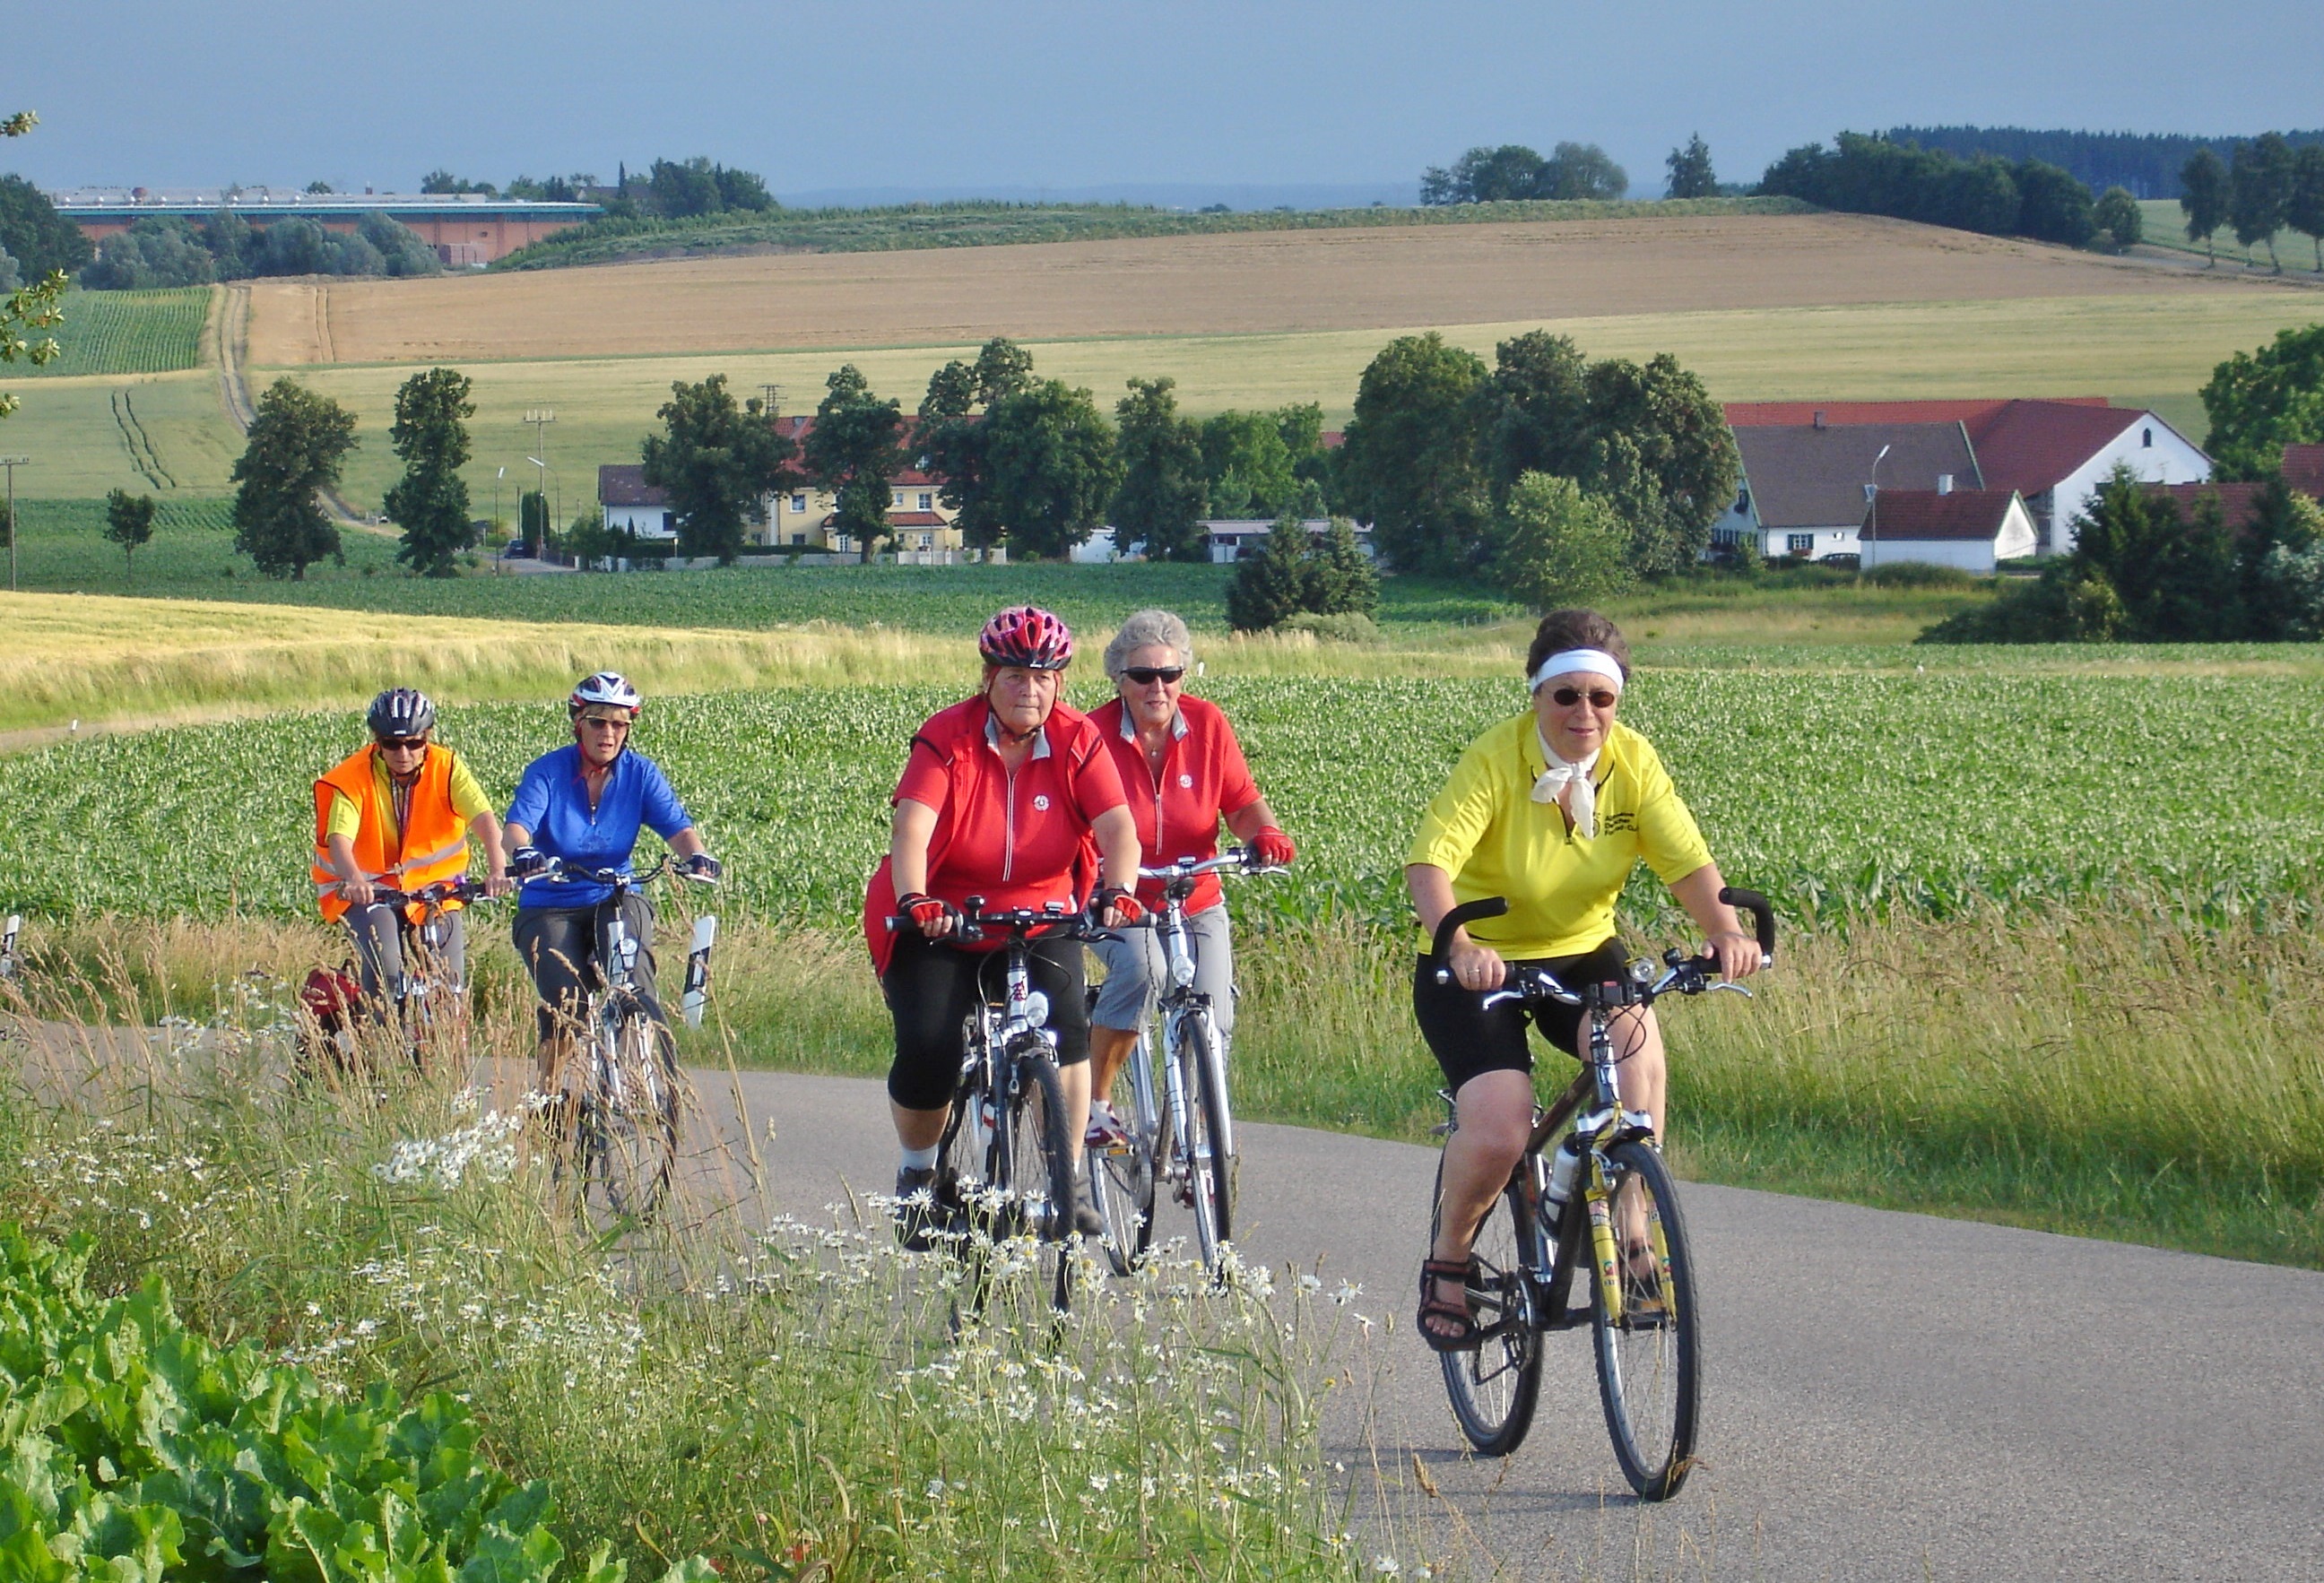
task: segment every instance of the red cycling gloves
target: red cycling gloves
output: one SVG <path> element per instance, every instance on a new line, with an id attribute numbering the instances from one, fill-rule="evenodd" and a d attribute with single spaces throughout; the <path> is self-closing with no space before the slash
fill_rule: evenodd
<path id="1" fill-rule="evenodd" d="M 899 897 L 897 904 L 899 912 L 910 917 L 914 925 L 926 934 L 954 911 L 947 903 L 922 893 L 912 893 Z"/>
<path id="2" fill-rule="evenodd" d="M 1132 891 L 1114 887 L 1102 887 L 1097 890 L 1093 903 L 1093 908 L 1102 921 L 1110 908 L 1115 913 L 1121 925 L 1136 925 L 1146 917 L 1146 909 Z"/>
<path id="3" fill-rule="evenodd" d="M 1289 836 L 1280 828 L 1272 824 L 1262 826 L 1250 840 L 1250 847 L 1263 865 L 1270 867 L 1288 867 L 1296 857 L 1296 847 Z"/>

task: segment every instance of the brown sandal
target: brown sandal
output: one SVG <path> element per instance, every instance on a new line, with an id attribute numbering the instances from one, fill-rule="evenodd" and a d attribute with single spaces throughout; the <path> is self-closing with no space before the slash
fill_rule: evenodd
<path id="1" fill-rule="evenodd" d="M 1425 1258 L 1420 1270 L 1420 1302 L 1415 1327 L 1429 1348 L 1442 1353 L 1474 1350 L 1483 1339 L 1466 1288 L 1480 1272 L 1474 1255 L 1461 1260 Z M 1462 1298 L 1457 1302 L 1439 1295 L 1438 1283 L 1459 1280 L 1464 1285 Z M 1453 1322 L 1458 1330 L 1432 1329 L 1431 1321 Z"/>

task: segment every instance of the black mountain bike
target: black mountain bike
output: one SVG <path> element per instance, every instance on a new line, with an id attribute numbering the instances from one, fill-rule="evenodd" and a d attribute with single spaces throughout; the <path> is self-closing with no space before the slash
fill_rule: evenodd
<path id="1" fill-rule="evenodd" d="M 578 867 L 553 858 L 537 879 L 608 885 L 612 891 L 595 908 L 595 980 L 584 1012 L 582 1046 L 565 1081 L 580 1080 L 573 1099 L 578 1179 L 582 1195 L 614 1216 L 646 1221 L 659 1211 L 667 1196 L 679 1146 L 681 1091 L 675 1041 L 667 1023 L 648 1002 L 634 976 L 641 942 L 631 933 L 619 904 L 627 894 L 642 893 L 667 870 L 702 885 L 716 882 L 673 870 L 667 856 L 641 873 Z M 707 945 L 701 948 L 706 973 Z"/>
<path id="2" fill-rule="evenodd" d="M 984 897 L 970 897 L 960 910 L 959 941 L 974 942 L 998 935 L 1005 943 L 980 971 L 981 1002 L 964 1020 L 961 1065 L 940 1145 L 934 1198 L 979 1269 L 972 1300 L 981 1306 L 993 1264 L 1021 1256 L 1032 1260 L 1038 1285 L 1059 1312 L 1069 1306 L 1073 1286 L 1075 1173 L 1047 996 L 1032 986 L 1028 962 L 1035 942 L 1109 937 L 1088 916 L 1057 903 L 1040 909 L 984 910 Z M 890 929 L 913 927 L 908 916 L 889 919 Z"/>
<path id="3" fill-rule="evenodd" d="M 1484 1004 L 1554 1002 L 1583 1008 L 1590 1032 L 1585 1066 L 1554 1103 L 1537 1111 L 1526 1150 L 1476 1232 L 1468 1295 L 1480 1334 L 1478 1347 L 1440 1354 L 1445 1388 L 1464 1433 L 1479 1452 L 1504 1456 L 1522 1443 L 1536 1408 L 1546 1333 L 1591 1326 L 1605 1420 L 1625 1477 L 1640 1497 L 1655 1502 L 1676 1495 L 1692 1467 L 1700 1411 L 1702 1321 L 1692 1260 L 1675 1189 L 1646 1114 L 1621 1108 L 1609 1020 L 1618 1012 L 1671 995 L 1746 989 L 1719 980 L 1716 960 L 1668 950 L 1660 966 L 1645 958 L 1629 963 L 1624 980 L 1569 988 L 1542 970 L 1516 974 Z M 1434 961 L 1444 963 L 1453 932 L 1470 922 L 1507 912 L 1507 901 L 1492 897 L 1448 911 L 1434 934 Z M 1774 965 L 1775 916 L 1763 896 L 1726 888 L 1720 901 L 1750 914 L 1768 966 Z M 1568 1308 L 1572 1282 L 1587 1265 L 1588 1306 Z M 1453 1131 L 1458 1117 L 1450 1091 L 1440 1091 L 1449 1112 L 1439 1136 Z M 1441 1216 L 1442 1163 L 1430 1236 Z M 1563 1128 L 1567 1134 L 1547 1158 L 1544 1153 Z"/>
<path id="4" fill-rule="evenodd" d="M 489 899 L 483 883 L 459 877 L 407 890 L 375 883 L 370 906 L 388 907 L 395 911 L 402 970 L 398 985 L 385 987 L 387 1026 L 364 1020 L 383 1008 L 365 1006 L 349 970 L 318 970 L 300 996 L 304 1010 L 297 1047 L 299 1077 L 310 1079 L 328 1065 L 342 1078 L 384 1076 L 377 1063 L 393 1059 L 390 1050 L 400 1051 L 415 1072 L 429 1073 L 446 1051 L 456 1056 L 465 1050 L 469 1026 L 466 986 L 449 976 L 445 957 L 452 904 L 470 907 Z M 414 922 L 408 910 L 415 907 L 421 916 Z"/>

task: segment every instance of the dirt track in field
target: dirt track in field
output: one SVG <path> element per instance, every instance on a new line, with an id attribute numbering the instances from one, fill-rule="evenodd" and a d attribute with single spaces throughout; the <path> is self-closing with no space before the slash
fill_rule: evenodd
<path id="1" fill-rule="evenodd" d="M 2261 284 L 1875 217 L 1829 215 L 1639 219 L 1243 234 L 884 253 L 739 256 L 424 281 L 257 282 L 253 288 L 248 360 L 254 364 L 477 360 L 964 343 L 1002 334 L 1022 339 L 1358 329 L 1726 308 L 2264 290 Z"/>

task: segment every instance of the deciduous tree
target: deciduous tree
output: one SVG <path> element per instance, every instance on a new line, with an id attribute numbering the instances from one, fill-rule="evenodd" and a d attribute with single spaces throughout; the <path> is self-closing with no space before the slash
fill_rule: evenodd
<path id="1" fill-rule="evenodd" d="M 1619 592 L 1631 583 L 1629 529 L 1606 501 L 1587 493 L 1571 478 L 1530 471 L 1521 474 L 1493 517 L 1488 536 L 1495 584 L 1537 610 L 1593 603 Z"/>
<path id="2" fill-rule="evenodd" d="M 641 447 L 643 482 L 665 491 L 677 528 L 679 553 L 688 557 L 715 557 L 722 565 L 732 565 L 742 547 L 745 523 L 779 481 L 795 447 L 776 430 L 764 403 L 756 397 L 739 406 L 721 373 L 697 382 L 673 382 L 672 400 L 657 410 L 667 433 L 646 437 Z"/>
<path id="3" fill-rule="evenodd" d="M 2213 457 L 2220 478 L 2260 480 L 2278 471 L 2286 444 L 2324 442 L 2324 322 L 2302 328 L 2281 330 L 2271 344 L 2255 354 L 2236 353 L 2218 366 L 2200 393 L 2211 425 L 2204 446 Z"/>
<path id="4" fill-rule="evenodd" d="M 818 485 L 835 493 L 836 527 L 857 543 L 860 559 L 868 564 L 890 533 L 888 518 L 892 480 L 907 460 L 902 446 L 904 424 L 898 400 L 878 399 L 857 367 L 850 364 L 830 374 L 815 425 L 807 438 L 803 460 Z"/>
<path id="5" fill-rule="evenodd" d="M 2293 157 L 2289 144 L 2280 133 L 2270 131 L 2237 147 L 2230 172 L 2228 217 L 2236 237 L 2247 253 L 2255 244 L 2265 241 L 2275 273 L 2282 272 L 2273 238 L 2283 225 L 2293 189 Z"/>
<path id="6" fill-rule="evenodd" d="M 2118 251 L 2137 244 L 2143 238 L 2143 215 L 2135 199 L 2123 187 L 2109 187 L 2098 199 L 2093 210 L 2093 217 L 2098 226 L 2107 234 L 2114 248 Z"/>
<path id="7" fill-rule="evenodd" d="M 2300 146 L 2293 157 L 2291 190 L 2284 215 L 2286 225 L 2310 237 L 2315 249 L 2317 272 L 2324 274 L 2324 145 L 2311 143 Z"/>
<path id="8" fill-rule="evenodd" d="M 385 496 L 386 515 L 403 529 L 397 557 L 420 576 L 447 577 L 456 575 L 458 556 L 475 544 L 467 486 L 459 471 L 472 455 L 465 420 L 475 415 L 471 380 L 454 369 L 438 367 L 411 376 L 398 389 L 391 441 L 395 453 L 405 464 L 404 474 Z"/>
<path id="9" fill-rule="evenodd" d="M 344 563 L 339 530 L 321 505 L 318 495 L 337 484 L 346 456 L 356 446 L 356 417 L 330 398 L 308 391 L 287 377 L 277 380 L 258 400 L 244 452 L 230 474 L 238 486 L 233 509 L 236 551 L 249 555 L 263 575 L 302 581 L 306 568 L 327 556 Z"/>
<path id="10" fill-rule="evenodd" d="M 1432 332 L 1396 339 L 1376 355 L 1360 376 L 1353 419 L 1347 430 L 1339 470 L 1346 502 L 1354 514 L 1372 523 L 1375 546 L 1396 570 L 1461 573 L 1471 566 L 1485 507 L 1484 478 L 1477 464 L 1472 400 L 1487 372 L 1480 359 Z"/>
<path id="11" fill-rule="evenodd" d="M 2209 146 L 2199 149 L 2181 168 L 2180 205 L 2185 216 L 2185 234 L 2190 242 L 2200 240 L 2206 245 L 2208 268 L 2217 265 L 2212 239 L 2221 225 L 2227 223 L 2229 212 L 2229 177 L 2227 166 Z"/>
<path id="12" fill-rule="evenodd" d="M 1667 197 L 1673 198 L 1693 198 L 1715 197 L 1718 193 L 1718 183 L 1709 148 L 1698 132 L 1692 134 L 1685 146 L 1673 149 L 1665 160 L 1669 178 Z"/>
<path id="13" fill-rule="evenodd" d="M 1205 419 L 1199 428 L 1204 473 L 1208 484 L 1212 511 L 1220 517 L 1271 519 L 1300 505 L 1299 482 L 1277 414 L 1229 410 Z"/>
<path id="14" fill-rule="evenodd" d="M 1001 543 L 1006 525 L 995 508 L 982 419 L 993 403 L 1022 389 L 1031 377 L 1032 356 L 1006 337 L 989 339 L 973 364 L 954 360 L 935 371 L 919 410 L 922 420 L 915 440 L 929 468 L 941 478 L 944 502 L 956 512 L 955 523 L 968 546 L 989 548 Z"/>
<path id="15" fill-rule="evenodd" d="M 1140 542 L 1148 560 L 1194 560 L 1204 555 L 1200 523 L 1208 499 L 1197 427 L 1178 416 L 1172 379 L 1129 380 L 1129 394 L 1117 402 L 1118 445 L 1121 475 L 1109 514 L 1121 548 Z"/>
<path id="16" fill-rule="evenodd" d="M 134 552 L 151 541 L 156 502 L 149 493 L 132 497 L 124 489 L 114 488 L 106 495 L 106 525 L 103 536 L 124 550 L 124 579 L 134 578 Z"/>
<path id="17" fill-rule="evenodd" d="M 1010 552 L 1034 557 L 1063 557 L 1101 524 L 1120 478 L 1114 432 L 1087 391 L 1056 381 L 1038 381 L 1001 398 L 988 408 L 980 427 L 991 513 L 1002 524 Z"/>

